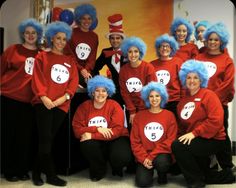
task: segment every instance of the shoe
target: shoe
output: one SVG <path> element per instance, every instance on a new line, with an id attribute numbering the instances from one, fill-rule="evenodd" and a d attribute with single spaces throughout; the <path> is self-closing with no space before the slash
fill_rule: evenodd
<path id="1" fill-rule="evenodd" d="M 10 182 L 17 182 L 19 180 L 18 176 L 12 175 L 5 175 L 5 179 Z"/>
<path id="2" fill-rule="evenodd" d="M 34 185 L 38 186 L 42 186 L 44 183 L 42 179 L 41 178 L 39 173 L 34 173 L 33 171 L 32 176 L 32 180 Z"/>
<path id="3" fill-rule="evenodd" d="M 17 176 L 19 177 L 19 180 L 26 181 L 30 179 L 30 177 L 27 173 L 25 174 Z"/>
<path id="4" fill-rule="evenodd" d="M 113 177 L 114 176 L 118 175 L 116 176 L 123 177 L 123 173 L 122 169 L 118 170 L 114 170 L 113 168 L 112 173 Z"/>
<path id="5" fill-rule="evenodd" d="M 57 186 L 66 186 L 67 184 L 68 183 L 64 180 L 56 176 L 50 176 L 52 177 L 47 177 L 47 181 L 45 181 L 49 184 Z"/>
<path id="6" fill-rule="evenodd" d="M 158 171 L 158 179 L 157 180 L 158 184 L 162 185 L 167 184 L 167 174 L 165 173 L 159 173 Z"/>

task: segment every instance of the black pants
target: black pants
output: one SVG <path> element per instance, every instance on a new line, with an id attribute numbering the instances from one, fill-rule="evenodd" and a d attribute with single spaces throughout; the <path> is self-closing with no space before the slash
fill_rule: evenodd
<path id="1" fill-rule="evenodd" d="M 143 166 L 144 165 L 139 163 L 137 164 L 136 175 L 135 180 L 136 186 L 141 187 L 150 187 L 153 183 L 153 179 L 154 169 L 157 170 L 158 174 L 163 173 L 167 173 L 170 167 L 172 162 L 171 155 L 169 154 L 159 154 L 153 161 L 153 167 L 152 169 L 148 169 Z"/>
<path id="2" fill-rule="evenodd" d="M 177 140 L 172 143 L 172 150 L 178 164 L 188 184 L 192 184 L 202 182 L 212 184 L 212 183 L 216 184 L 223 183 L 232 183 L 234 178 L 230 170 L 226 169 L 226 170 L 218 172 L 219 171 L 209 171 L 209 161 L 208 163 L 209 156 L 225 150 L 225 145 L 226 141 L 224 140 L 205 139 L 198 137 L 193 139 L 190 145 L 184 144 Z"/>
<path id="3" fill-rule="evenodd" d="M 116 171 L 121 170 L 130 163 L 131 159 L 131 150 L 128 137 L 120 137 L 116 139 L 111 141 L 91 140 L 85 141 L 80 143 L 81 152 L 88 161 L 89 162 L 89 166 L 90 178 L 99 178 L 103 177 L 106 173 L 107 166 L 107 160 L 110 163 L 112 170 Z"/>
<path id="4" fill-rule="evenodd" d="M 228 116 L 229 118 L 228 106 L 223 106 L 224 112 L 224 124 L 226 135 L 226 141 L 225 150 L 222 151 L 217 153 L 216 156 L 219 163 L 222 169 L 228 168 L 232 168 L 234 166 L 232 160 L 233 160 L 232 157 L 232 150 L 231 141 L 228 134 Z"/>
<path id="5" fill-rule="evenodd" d="M 25 103 L 14 100 L 7 97 L 1 96 L 1 156 L 1 171 L 6 175 L 22 175 L 28 172 L 31 164 L 32 152 L 31 148 L 32 148 L 33 122 L 34 116 L 32 107 L 30 103 Z"/>
<path id="6" fill-rule="evenodd" d="M 37 104 L 36 106 L 35 104 L 36 120 L 37 124 L 38 142 L 38 154 L 36 157 L 35 165 L 34 167 L 34 171 L 36 171 L 40 173 L 42 171 L 46 174 L 50 176 L 55 174 L 54 163 L 52 157 L 52 148 L 54 139 L 58 130 L 62 124 L 66 116 L 66 113 L 58 108 L 54 108 L 50 110 L 49 110 L 42 104 Z"/>

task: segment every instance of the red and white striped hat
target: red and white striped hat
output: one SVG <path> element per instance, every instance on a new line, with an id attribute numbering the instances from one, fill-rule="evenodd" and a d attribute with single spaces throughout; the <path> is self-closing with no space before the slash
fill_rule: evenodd
<path id="1" fill-rule="evenodd" d="M 105 37 L 109 38 L 110 35 L 115 34 L 121 35 L 124 39 L 125 38 L 125 34 L 124 34 L 122 26 L 123 20 L 122 20 L 123 18 L 121 14 L 115 14 L 113 15 L 112 15 L 108 17 L 109 27 L 109 33 L 105 35 L 107 36 Z"/>

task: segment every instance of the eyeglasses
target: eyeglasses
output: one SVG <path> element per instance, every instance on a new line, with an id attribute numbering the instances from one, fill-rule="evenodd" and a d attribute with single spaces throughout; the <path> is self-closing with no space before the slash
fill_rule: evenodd
<path id="1" fill-rule="evenodd" d="M 27 31 L 23 33 L 26 35 L 36 35 L 38 33 L 36 32 L 29 32 Z"/>
<path id="2" fill-rule="evenodd" d="M 170 49 L 170 45 L 160 45 L 160 49 L 165 49 L 163 48 Z"/>

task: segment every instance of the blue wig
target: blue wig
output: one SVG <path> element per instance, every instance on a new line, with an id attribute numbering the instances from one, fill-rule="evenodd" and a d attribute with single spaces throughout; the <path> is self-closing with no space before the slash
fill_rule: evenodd
<path id="1" fill-rule="evenodd" d="M 165 34 L 156 39 L 155 44 L 156 51 L 158 56 L 160 57 L 160 53 L 158 49 L 159 49 L 163 42 L 164 43 L 168 43 L 170 46 L 171 47 L 171 51 L 170 56 L 173 57 L 178 49 L 179 49 L 179 45 L 176 40 L 175 40 L 173 36 L 169 36 L 168 34 Z"/>
<path id="2" fill-rule="evenodd" d="M 53 22 L 47 25 L 45 34 L 47 41 L 48 46 L 51 47 L 52 47 L 52 41 L 51 41 L 54 36 L 58 33 L 61 32 L 66 34 L 66 40 L 68 41 L 71 37 L 72 33 L 72 29 L 71 28 L 67 23 L 59 21 L 55 21 L 57 22 Z"/>
<path id="3" fill-rule="evenodd" d="M 195 26 L 194 25 L 195 29 L 194 34 L 196 40 L 198 38 L 198 34 L 197 31 L 198 27 L 202 26 L 206 28 L 206 29 L 210 26 L 210 22 L 209 22 L 205 20 L 197 22 Z"/>
<path id="4" fill-rule="evenodd" d="M 106 88 L 106 89 L 109 96 L 110 97 L 115 93 L 116 89 L 116 88 L 112 80 L 103 76 L 99 75 L 96 76 L 88 80 L 87 87 L 88 94 L 92 99 L 93 95 L 93 92 L 97 89 L 95 88 L 102 87 Z"/>
<path id="5" fill-rule="evenodd" d="M 208 39 L 210 35 L 210 34 L 215 33 L 219 36 L 221 44 L 220 47 L 221 50 L 223 51 L 226 47 L 229 41 L 229 34 L 227 30 L 225 25 L 221 22 L 219 22 L 217 23 L 212 25 L 205 31 L 203 37 L 206 39 L 204 40 L 208 40 Z"/>
<path id="6" fill-rule="evenodd" d="M 187 29 L 187 34 L 186 41 L 184 42 L 189 42 L 192 34 L 194 30 L 193 24 L 192 26 L 190 23 L 190 22 L 183 18 L 178 17 L 174 19 L 171 25 L 170 32 L 171 32 L 171 36 L 172 34 L 177 41 L 176 31 L 177 29 L 180 25 L 185 25 Z"/>
<path id="7" fill-rule="evenodd" d="M 168 94 L 166 88 L 167 87 L 163 84 L 156 82 L 152 81 L 147 84 L 147 85 L 142 88 L 141 92 L 141 96 L 143 100 L 144 101 L 147 108 L 150 108 L 149 96 L 151 91 L 155 91 L 159 93 L 161 97 L 161 102 L 160 104 L 161 108 L 164 108 L 166 103 L 167 103 L 168 99 Z"/>
<path id="8" fill-rule="evenodd" d="M 90 4 L 83 4 L 78 6 L 77 6 L 74 11 L 74 15 L 75 21 L 78 25 L 79 24 L 81 17 L 85 15 L 86 14 L 90 15 L 94 24 L 95 20 L 96 22 L 97 15 L 95 7 Z"/>
<path id="9" fill-rule="evenodd" d="M 129 49 L 134 46 L 135 47 L 137 47 L 139 49 L 140 55 L 139 59 L 142 60 L 146 52 L 147 47 L 146 46 L 146 45 L 142 39 L 137 37 L 128 37 L 130 38 L 125 38 L 122 43 L 121 46 L 121 50 L 125 57 L 127 57 Z"/>
<path id="10" fill-rule="evenodd" d="M 24 42 L 25 38 L 24 40 L 24 33 L 26 28 L 28 27 L 32 27 L 36 30 L 37 34 L 37 43 L 39 44 L 41 40 L 43 31 L 43 27 L 42 26 L 36 19 L 30 18 L 28 19 L 27 19 L 23 21 L 19 24 L 18 29 L 21 41 Z"/>
<path id="11" fill-rule="evenodd" d="M 209 78 L 207 69 L 203 62 L 196 60 L 190 59 L 192 60 L 188 60 L 183 63 L 179 72 L 179 78 L 181 82 L 182 86 L 186 87 L 186 79 L 188 74 L 191 73 L 196 73 L 199 77 L 201 81 L 200 87 L 205 88 L 207 87 L 208 82 Z"/>

